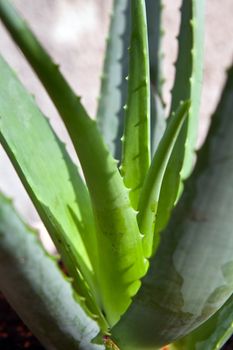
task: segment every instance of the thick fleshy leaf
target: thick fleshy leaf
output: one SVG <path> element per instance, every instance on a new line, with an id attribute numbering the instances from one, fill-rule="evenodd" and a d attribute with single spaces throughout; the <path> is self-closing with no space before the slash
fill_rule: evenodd
<path id="1" fill-rule="evenodd" d="M 146 0 L 145 3 L 146 4 L 147 20 L 148 35 L 150 70 L 151 92 L 151 152 L 152 156 L 153 156 L 166 127 L 165 112 L 164 107 L 162 87 L 163 87 L 164 81 L 162 70 L 163 55 L 161 51 L 161 46 L 163 34 L 162 23 L 162 11 L 163 7 L 162 0 Z"/>
<path id="2" fill-rule="evenodd" d="M 174 85 L 172 91 L 172 98 L 171 111 L 175 110 L 180 100 L 185 99 L 191 99 L 191 106 L 188 121 L 185 148 L 185 156 L 181 175 L 182 179 L 186 179 L 190 174 L 193 167 L 193 163 L 195 159 L 195 152 L 199 120 L 199 115 L 203 70 L 204 27 L 205 1 L 201 0 L 190 0 L 188 1 L 183 1 L 181 11 L 181 23 L 179 37 L 178 36 L 179 51 L 176 66 L 176 73 Z"/>
<path id="3" fill-rule="evenodd" d="M 130 43 L 130 24 L 131 20 L 130 5 L 130 0 L 114 0 L 113 5 L 111 20 L 107 42 L 98 107 L 97 118 L 98 125 L 106 143 L 116 159 L 121 160 L 121 138 L 123 134 L 124 111 L 122 107 L 126 104 L 127 94 L 128 58 L 128 50 Z M 150 56 L 151 102 L 151 148 L 153 154 L 165 129 L 165 114 L 163 105 L 162 90 L 163 80 L 162 73 L 162 64 L 161 39 L 163 34 L 161 28 L 161 13 L 162 7 L 161 0 L 145 0 L 147 16 L 149 52 Z"/>
<path id="4" fill-rule="evenodd" d="M 136 293 L 140 285 L 139 279 L 146 273 L 148 262 L 144 259 L 142 247 L 142 239 L 137 224 L 136 213 L 131 206 L 128 191 L 123 184 L 123 180 L 118 170 L 116 162 L 107 150 L 99 132 L 96 122 L 90 119 L 80 101 L 71 89 L 59 71 L 58 67 L 54 64 L 25 23 L 7 1 L 0 0 L 0 16 L 15 41 L 19 46 L 42 82 L 60 114 L 67 128 L 80 161 L 89 191 L 94 212 L 98 247 L 98 263 L 96 272 L 101 293 L 99 297 L 105 313 L 110 324 L 114 324 L 130 304 L 132 295 Z"/>
<path id="5" fill-rule="evenodd" d="M 161 235 L 161 241 L 155 257 L 152 259 L 149 272 L 142 282 L 142 286 L 130 307 L 112 331 L 117 343 L 125 349 L 153 349 L 171 342 L 185 335 L 195 329 L 217 311 L 231 295 L 233 290 L 233 261 L 232 257 L 233 245 L 232 223 L 233 207 L 233 160 L 232 156 L 233 140 L 233 68 L 229 72 L 229 77 L 206 142 L 200 153 L 196 169 L 191 178 L 186 184 L 184 194 L 172 216 L 169 226 Z"/>
<path id="6" fill-rule="evenodd" d="M 144 0 L 137 1 L 131 1 L 131 32 L 129 64 L 128 91 L 128 98 L 126 108 L 123 141 L 123 153 L 122 158 L 121 171 L 126 187 L 130 189 L 130 197 L 131 203 L 135 210 L 137 209 L 140 192 L 144 182 L 150 163 L 150 88 L 149 65 L 149 57 L 147 33 L 146 10 Z"/>
<path id="7" fill-rule="evenodd" d="M 162 138 L 155 154 L 141 193 L 139 205 L 138 221 L 140 232 L 144 235 L 143 240 L 144 253 L 146 257 L 150 257 L 152 252 L 153 244 L 154 240 L 158 242 L 158 237 L 154 237 L 154 231 L 158 204 L 163 177 L 177 138 L 182 129 L 182 126 L 189 110 L 190 102 L 185 102 L 180 104 L 180 106 L 177 111 L 173 116 Z"/>
<path id="8" fill-rule="evenodd" d="M 170 346 L 172 350 L 220 350 L 222 347 L 233 334 L 233 294 L 224 305 L 207 321 L 190 334 Z"/>
<path id="9" fill-rule="evenodd" d="M 175 66 L 176 70 L 174 85 L 172 89 L 172 94 L 171 111 L 174 111 L 177 107 L 180 100 L 189 99 L 191 100 L 191 106 L 187 125 L 185 149 L 185 156 L 181 175 L 182 179 L 186 179 L 189 176 L 192 169 L 195 156 L 195 151 L 197 139 L 197 135 L 199 120 L 199 113 L 203 71 L 203 59 L 204 37 L 204 15 L 205 1 L 201 0 L 190 0 L 188 1 L 183 1 L 181 9 L 181 19 L 180 32 L 178 38 L 178 58 Z"/>
<path id="10" fill-rule="evenodd" d="M 73 350 L 100 350 L 104 348 L 90 343 L 95 336 L 98 331 L 98 326 L 83 310 L 74 297 L 72 288 L 70 283 L 64 276 L 59 269 L 56 261 L 45 252 L 34 231 L 24 224 L 20 219 L 13 208 L 11 201 L 0 194 L 0 289 L 6 297 L 14 309 L 47 349 L 53 349 L 62 350 L 66 349 Z"/>
<path id="11" fill-rule="evenodd" d="M 198 125 L 200 101 L 202 80 L 203 62 L 204 14 L 204 0 L 183 0 L 181 10 L 181 22 L 180 31 L 178 39 L 178 56 L 176 66 L 176 73 L 174 85 L 172 92 L 172 97 L 171 112 L 175 110 L 181 100 L 190 99 L 191 105 L 188 117 L 184 128 L 178 139 L 166 171 L 163 181 L 159 203 L 155 232 L 155 236 L 164 229 L 168 221 L 177 198 L 182 193 L 182 181 L 188 177 L 192 170 L 195 159 L 195 151 Z"/>
<path id="12" fill-rule="evenodd" d="M 162 0 L 145 0 L 147 17 L 148 35 L 148 39 L 150 62 L 150 79 L 152 84 L 155 88 L 158 95 L 163 101 L 162 92 L 163 81 L 162 74 L 162 63 L 161 42 L 163 34 L 161 22 L 162 18 L 162 11 L 163 7 Z"/>
<path id="13" fill-rule="evenodd" d="M 126 78 L 128 74 L 128 52 L 130 33 L 130 21 L 129 0 L 114 0 L 112 10 L 110 27 L 107 42 L 104 65 L 103 69 L 101 87 L 98 106 L 97 117 L 97 122 L 106 143 L 113 155 L 119 160 L 121 159 L 121 139 L 123 132 L 124 111 L 123 108 L 126 102 L 127 92 L 127 83 Z"/>
<path id="14" fill-rule="evenodd" d="M 80 272 L 85 278 L 95 294 L 97 290 L 91 263 L 84 243 L 90 243 L 90 247 L 94 247 L 91 240 L 94 233 L 94 221 L 87 191 L 80 177 L 76 168 L 70 159 L 64 147 L 53 132 L 48 122 L 36 106 L 34 99 L 29 95 L 5 61 L 0 57 L 0 140 L 20 177 L 32 200 L 65 262 L 69 271 L 75 282 L 79 281 L 77 285 L 78 291 L 83 297 L 87 298 L 87 302 L 92 312 L 96 309 L 94 300 L 89 293 L 85 284 L 79 276 Z"/>
<path id="15" fill-rule="evenodd" d="M 151 86 L 151 151 L 152 159 L 158 147 L 160 141 L 164 133 L 167 126 L 167 123 L 165 109 L 164 105 L 160 98 L 157 94 L 152 85 Z"/>

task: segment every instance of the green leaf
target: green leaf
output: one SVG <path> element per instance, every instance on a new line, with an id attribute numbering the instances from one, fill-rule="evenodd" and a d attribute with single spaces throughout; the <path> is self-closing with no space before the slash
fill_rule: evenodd
<path id="1" fill-rule="evenodd" d="M 166 126 L 165 114 L 162 89 L 164 81 L 162 70 L 162 65 L 163 55 L 161 50 L 163 33 L 162 24 L 162 11 L 163 7 L 162 0 L 145 0 L 147 16 L 148 42 L 149 46 L 150 75 L 151 87 L 151 152 L 152 156 L 153 156 L 163 134 L 165 130 Z"/>
<path id="2" fill-rule="evenodd" d="M 117 159 L 121 160 L 121 141 L 120 139 L 123 133 L 124 112 L 123 107 L 126 103 L 127 91 L 127 84 L 126 77 L 128 74 L 128 52 L 130 32 L 130 21 L 129 0 L 114 0 L 110 26 L 107 41 L 104 65 L 103 69 L 100 94 L 99 99 L 97 115 L 97 122 L 105 141 L 111 152 Z"/>
<path id="3" fill-rule="evenodd" d="M 144 236 L 143 239 L 144 253 L 146 257 L 150 257 L 152 252 L 153 242 L 154 238 L 158 243 L 158 238 L 154 236 L 154 231 L 160 192 L 164 174 L 172 152 L 173 148 L 181 130 L 184 121 L 187 116 L 191 102 L 185 102 L 180 105 L 177 111 L 173 116 L 168 126 L 155 154 L 141 193 L 139 205 L 138 223 L 140 231 Z"/>
<path id="4" fill-rule="evenodd" d="M 144 182 L 150 163 L 150 89 L 149 66 L 149 55 L 147 39 L 147 33 L 146 12 L 145 5 L 143 0 L 131 1 L 131 15 L 132 19 L 131 28 L 130 52 L 129 63 L 128 92 L 128 99 L 126 108 L 125 123 L 123 139 L 123 151 L 121 171 L 126 187 L 130 189 L 130 197 L 131 203 L 135 210 L 137 209 L 140 192 Z"/>
<path id="5" fill-rule="evenodd" d="M 166 117 L 164 106 L 156 92 L 155 92 L 152 87 L 151 92 L 151 153 L 152 157 L 153 157 L 158 147 L 160 141 L 164 133 L 167 126 L 166 120 L 165 115 Z"/>
<path id="6" fill-rule="evenodd" d="M 195 172 L 185 186 L 184 194 L 173 214 L 170 224 L 161 236 L 161 241 L 155 257 L 152 259 L 149 272 L 143 280 L 139 291 L 130 307 L 112 331 L 116 342 L 125 349 L 152 349 L 157 346 L 162 346 L 184 336 L 196 328 L 211 316 L 223 305 L 233 292 L 233 261 L 232 257 L 233 245 L 232 223 L 233 207 L 233 159 L 232 155 L 233 141 L 233 67 L 229 72 L 227 83 L 209 133 L 206 143 L 200 153 Z"/>
<path id="7" fill-rule="evenodd" d="M 0 196 L 0 289 L 23 320 L 46 348 L 61 350 L 67 349 L 72 350 L 78 349 L 89 350 L 100 350 L 104 348 L 90 343 L 98 331 L 98 326 L 84 311 L 74 298 L 71 285 L 58 268 L 56 261 L 45 252 L 34 231 L 23 223 L 18 216 L 13 208 L 12 203 L 1 194 Z"/>
<path id="8" fill-rule="evenodd" d="M 137 225 L 136 213 L 130 205 L 128 191 L 123 184 L 123 180 L 118 170 L 116 162 L 106 148 L 97 127 L 96 122 L 90 119 L 80 101 L 71 89 L 59 71 L 27 26 L 7 1 L 0 0 L 0 15 L 15 41 L 19 46 L 42 82 L 60 114 L 66 126 L 80 161 L 89 191 L 92 203 L 95 218 L 99 260 L 96 270 L 102 306 L 108 320 L 111 325 L 115 323 L 130 304 L 132 295 L 136 293 L 140 285 L 139 279 L 146 273 L 148 262 L 144 259 L 142 245 L 142 238 Z"/>
<path id="9" fill-rule="evenodd" d="M 130 44 L 130 27 L 131 17 L 129 0 L 114 0 L 109 31 L 107 40 L 106 49 L 97 114 L 97 122 L 106 143 L 112 153 L 116 159 L 121 160 L 121 143 L 120 139 L 123 134 L 123 130 L 124 112 L 123 107 L 126 103 L 127 95 L 127 82 L 126 77 L 128 74 L 128 48 Z M 162 90 L 162 86 L 164 81 L 162 75 L 162 64 L 161 41 L 163 34 L 161 28 L 161 12 L 162 7 L 161 0 L 145 0 L 146 7 L 148 30 L 148 39 L 150 59 L 151 100 L 151 146 L 153 154 L 165 129 L 165 114 L 163 105 Z"/>
<path id="10" fill-rule="evenodd" d="M 233 294 L 222 307 L 208 320 L 194 331 L 174 344 L 171 344 L 171 350 L 196 350 L 194 349 L 203 350 L 220 350 L 222 347 L 233 334 Z"/>
<path id="11" fill-rule="evenodd" d="M 33 99 L 25 90 L 15 75 L 2 58 L 0 58 L 0 70 L 1 74 L 0 85 L 0 140 L 43 221 L 67 266 L 71 275 L 78 284 L 78 293 L 85 297 L 89 308 L 94 313 L 99 311 L 87 287 L 80 277 L 80 273 L 85 277 L 94 294 L 98 293 L 92 266 L 84 243 L 90 243 L 90 248 L 94 246 L 91 241 L 94 234 L 94 223 L 88 193 L 75 167 L 69 157 L 64 147 L 54 134 L 48 122 L 37 108 Z"/>
<path id="12" fill-rule="evenodd" d="M 152 84 L 161 100 L 163 100 L 162 93 L 163 80 L 162 73 L 162 61 L 161 42 L 163 34 L 161 22 L 162 20 L 162 11 L 163 7 L 162 0 L 145 0 L 147 17 L 148 34 L 148 38 L 150 63 L 150 79 Z"/>
<path id="13" fill-rule="evenodd" d="M 195 159 L 195 151 L 198 125 L 202 78 L 203 64 L 204 12 L 204 0 L 190 0 L 188 1 L 183 1 L 181 11 L 181 22 L 180 33 L 178 39 L 179 48 L 176 66 L 176 75 L 174 85 L 172 92 L 172 100 L 171 111 L 175 110 L 181 100 L 188 99 L 192 100 L 188 118 L 182 132 L 179 137 L 168 165 L 163 181 L 159 203 L 158 212 L 155 230 L 156 235 L 165 228 L 170 216 L 175 203 L 182 192 L 182 182 L 191 174 Z"/>
<path id="14" fill-rule="evenodd" d="M 205 1 L 201 0 L 190 0 L 188 1 L 183 1 L 181 9 L 181 22 L 180 31 L 178 39 L 178 56 L 175 68 L 176 68 L 176 73 L 174 85 L 172 91 L 172 96 L 171 111 L 176 109 L 180 100 L 189 99 L 191 100 L 191 106 L 188 121 L 185 148 L 185 156 L 183 164 L 181 178 L 186 179 L 190 174 L 192 170 L 195 157 L 195 150 L 197 139 L 198 125 L 203 72 L 204 27 Z"/>

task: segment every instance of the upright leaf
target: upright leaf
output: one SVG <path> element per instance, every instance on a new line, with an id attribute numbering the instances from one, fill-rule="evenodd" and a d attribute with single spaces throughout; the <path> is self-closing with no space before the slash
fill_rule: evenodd
<path id="1" fill-rule="evenodd" d="M 150 89 L 149 66 L 149 55 L 147 37 L 147 33 L 146 12 L 145 5 L 143 0 L 131 1 L 131 12 L 132 16 L 130 48 L 128 87 L 128 99 L 126 108 L 124 134 L 123 137 L 123 151 L 121 171 L 126 187 L 130 189 L 130 199 L 133 207 L 137 209 L 140 192 L 144 182 L 150 163 Z"/>
<path id="2" fill-rule="evenodd" d="M 163 82 L 162 71 L 162 61 L 161 42 L 163 34 L 162 23 L 162 18 L 163 0 L 145 0 L 146 8 L 147 20 L 148 34 L 149 54 L 150 58 L 149 62 L 150 66 L 150 79 L 152 84 L 155 89 L 161 100 L 163 100 L 162 91 Z"/>
<path id="3" fill-rule="evenodd" d="M 123 130 L 124 112 L 123 107 L 126 103 L 127 94 L 128 58 L 128 50 L 130 43 L 130 24 L 131 20 L 130 5 L 130 0 L 114 0 L 106 49 L 97 114 L 97 122 L 106 143 L 116 159 L 121 160 L 121 143 L 120 139 L 123 134 Z M 165 114 L 163 105 L 162 90 L 163 80 L 162 73 L 162 65 L 161 40 L 163 33 L 161 27 L 161 15 L 162 5 L 161 0 L 146 0 L 147 24 L 150 61 L 151 99 L 151 147 L 153 155 L 165 128 Z"/>
<path id="4" fill-rule="evenodd" d="M 71 138 L 80 161 L 90 194 L 95 218 L 98 246 L 98 257 L 97 276 L 101 294 L 100 302 L 110 324 L 114 324 L 130 304 L 132 295 L 136 293 L 140 285 L 139 279 L 145 274 L 148 264 L 144 259 L 142 247 L 142 238 L 139 231 L 136 218 L 136 213 L 131 207 L 127 190 L 124 185 L 116 163 L 106 148 L 97 127 L 96 122 L 90 119 L 81 103 L 52 61 L 24 22 L 10 5 L 8 1 L 0 0 L 0 16 L 14 39 L 37 74 L 52 99 L 66 126 Z"/>
<path id="5" fill-rule="evenodd" d="M 190 176 L 196 160 L 196 154 L 195 154 L 197 142 L 197 137 L 199 121 L 201 96 L 203 76 L 204 62 L 204 34 L 205 12 L 205 0 L 195 0 L 192 4 L 192 19 L 190 20 L 191 24 L 193 39 L 193 47 L 191 51 L 192 55 L 192 73 L 190 79 L 190 97 L 192 104 L 188 121 L 184 160 L 181 173 L 181 178 L 185 180 Z"/>
<path id="6" fill-rule="evenodd" d="M 20 219 L 13 208 L 12 203 L 1 194 L 0 196 L 0 289 L 23 320 L 46 348 L 61 350 L 67 349 L 72 350 L 100 350 L 104 348 L 90 343 L 98 331 L 98 326 L 90 317 L 86 315 L 82 308 L 74 298 L 73 291 L 69 282 L 62 274 L 58 267 L 57 262 L 45 252 L 34 231 L 24 224 Z"/>
<path id="7" fill-rule="evenodd" d="M 101 85 L 97 115 L 97 122 L 106 143 L 113 155 L 119 160 L 121 159 L 121 143 L 120 139 L 123 133 L 123 128 L 124 112 L 123 107 L 126 103 L 127 89 L 127 84 L 126 77 L 128 74 L 128 53 L 130 30 L 130 21 L 129 0 L 114 0 L 112 10 L 110 27 L 108 36 Z"/>
<path id="8" fill-rule="evenodd" d="M 175 110 L 181 100 L 190 99 L 191 105 L 188 118 L 182 132 L 179 137 L 168 165 L 163 181 L 159 202 L 155 232 L 155 236 L 164 229 L 169 219 L 171 212 L 178 197 L 182 190 L 182 181 L 190 175 L 195 159 L 195 151 L 199 114 L 203 65 L 204 10 L 204 0 L 185 0 L 182 2 L 181 15 L 181 22 L 180 31 L 178 39 L 178 57 L 176 65 L 176 73 L 174 85 L 172 92 L 172 97 L 171 112 Z"/>
<path id="9" fill-rule="evenodd" d="M 138 221 L 140 232 L 144 235 L 143 240 L 144 253 L 146 257 L 151 257 L 154 237 L 154 231 L 157 213 L 157 210 L 160 192 L 164 174 L 176 141 L 188 112 L 190 106 L 190 102 L 186 102 L 181 104 L 179 108 L 169 124 L 155 154 L 141 193 L 139 205 Z M 158 241 L 158 239 L 154 238 Z"/>
<path id="10" fill-rule="evenodd" d="M 162 89 L 164 81 L 162 70 L 162 64 L 163 56 L 161 48 L 161 44 L 163 35 L 162 22 L 162 14 L 163 4 L 162 0 L 146 0 L 147 23 L 148 35 L 150 70 L 151 92 L 151 152 L 152 156 L 153 156 L 166 127 L 165 114 Z"/>
<path id="11" fill-rule="evenodd" d="M 178 341 L 174 344 L 171 344 L 171 350 L 218 350 L 222 349 L 222 347 L 233 334 L 233 294 L 222 307 L 208 320 L 191 333 L 186 336 Z"/>
<path id="12" fill-rule="evenodd" d="M 149 272 L 143 280 L 139 291 L 130 307 L 112 331 L 117 344 L 125 349 L 150 349 L 164 345 L 184 336 L 199 326 L 219 309 L 233 293 L 233 261 L 232 257 L 233 243 L 232 225 L 233 205 L 233 162 L 232 153 L 233 141 L 232 137 L 233 129 L 233 68 L 229 72 L 228 80 L 206 142 L 200 153 L 196 169 L 189 181 L 187 182 L 183 196 L 172 216 L 172 219 L 166 231 L 161 236 L 161 241 L 155 257 L 152 259 Z"/>
<path id="13" fill-rule="evenodd" d="M 151 156 L 153 157 L 158 147 L 160 141 L 164 133 L 167 126 L 166 119 L 165 107 L 163 102 L 161 100 L 153 86 L 152 84 L 151 87 Z"/>
<path id="14" fill-rule="evenodd" d="M 181 13 L 181 22 L 180 31 L 178 39 L 178 56 L 175 68 L 176 68 L 175 82 L 172 91 L 171 111 L 175 110 L 179 104 L 180 100 L 189 99 L 191 100 L 191 106 L 187 126 L 185 146 L 185 152 L 181 175 L 181 179 L 185 179 L 190 175 L 195 158 L 195 151 L 197 139 L 197 135 L 199 120 L 199 115 L 201 92 L 202 85 L 203 67 L 204 30 L 204 10 L 205 0 L 190 0 L 182 2 Z"/>

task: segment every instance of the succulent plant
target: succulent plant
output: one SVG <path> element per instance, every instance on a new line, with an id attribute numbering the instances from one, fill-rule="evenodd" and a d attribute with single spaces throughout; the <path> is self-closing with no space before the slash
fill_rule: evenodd
<path id="1" fill-rule="evenodd" d="M 218 350 L 232 333 L 233 251 L 232 219 L 233 205 L 232 121 L 233 105 L 233 69 L 229 70 L 226 84 L 204 145 L 196 154 L 196 143 L 202 82 L 204 21 L 204 0 L 182 0 L 181 19 L 175 77 L 169 114 L 167 120 L 163 97 L 163 86 L 161 44 L 162 34 L 161 18 L 162 2 L 158 0 L 114 0 L 96 119 L 91 119 L 77 96 L 25 22 L 7 0 L 0 0 L 0 18 L 39 78 L 57 109 L 73 143 L 84 177 L 71 159 L 64 144 L 58 138 L 32 96 L 28 93 L 4 59 L 0 57 L 0 140 L 57 248 L 69 276 L 64 276 L 55 259 L 45 251 L 32 229 L 22 221 L 14 209 L 11 200 L 0 194 L 0 288 L 11 304 L 47 349 L 120 349 L 124 350 L 159 349 L 167 345 L 169 349 L 204 350 Z"/>

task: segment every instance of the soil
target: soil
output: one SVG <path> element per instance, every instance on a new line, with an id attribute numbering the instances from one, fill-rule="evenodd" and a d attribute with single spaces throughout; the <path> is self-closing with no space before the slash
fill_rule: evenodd
<path id="1" fill-rule="evenodd" d="M 34 350 L 45 350 L 44 346 L 41 346 L 39 342 L 28 329 L 17 315 L 7 302 L 0 292 L 0 350 L 17 350 L 21 349 Z"/>
<path id="2" fill-rule="evenodd" d="M 233 337 L 231 337 L 231 338 L 227 343 L 222 349 L 223 350 L 232 350 L 233 348 Z"/>
<path id="3" fill-rule="evenodd" d="M 0 292 L 0 350 L 18 350 L 22 349 L 33 350 L 46 350 L 33 335 L 28 329 L 15 312 L 10 306 L 2 294 Z M 233 350 L 233 336 L 228 342 L 221 350 Z"/>

